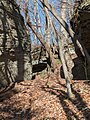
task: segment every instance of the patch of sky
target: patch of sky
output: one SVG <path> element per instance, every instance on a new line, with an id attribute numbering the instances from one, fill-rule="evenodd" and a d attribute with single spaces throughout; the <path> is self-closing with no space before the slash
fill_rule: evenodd
<path id="1" fill-rule="evenodd" d="M 38 33 L 39 31 L 42 35 L 44 39 L 45 34 L 44 36 L 45 32 L 45 26 L 46 24 L 45 15 L 44 11 L 43 6 L 39 0 L 38 0 L 38 4 L 37 17 L 37 21 L 36 26 L 40 25 L 39 26 Z M 26 25 L 25 12 L 24 10 L 26 1 L 28 2 L 28 4 L 29 14 L 28 14 L 30 18 L 30 20 L 32 23 L 32 25 L 35 25 L 34 20 L 34 1 L 32 0 L 25 0 L 27 1 L 23 0 L 17 0 L 17 2 L 20 6 L 21 10 L 21 13 L 24 19 Z M 49 3 L 53 5 L 56 9 L 56 10 L 60 16 L 61 13 L 61 11 L 62 3 L 63 3 L 62 0 L 48 0 Z M 67 20 L 68 25 L 70 25 L 70 15 L 69 17 L 70 5 L 69 4 L 73 5 L 71 4 L 73 4 L 73 0 L 67 0 L 67 4 L 66 2 L 67 6 L 66 10 L 67 8 L 66 12 Z M 59 33 L 60 33 L 61 24 L 60 26 L 60 24 L 52 14 L 51 12 L 50 15 L 53 21 L 55 26 Z M 33 44 L 34 42 L 34 36 L 33 38 L 34 34 L 30 28 L 29 27 L 30 31 L 30 34 L 32 42 Z M 51 42 L 52 40 L 53 39 L 54 39 L 53 33 L 51 30 Z M 38 19 L 40 19 L 40 23 L 38 23 Z M 39 44 L 41 43 L 39 42 L 38 42 Z M 37 40 L 39 41 L 38 38 Z"/>

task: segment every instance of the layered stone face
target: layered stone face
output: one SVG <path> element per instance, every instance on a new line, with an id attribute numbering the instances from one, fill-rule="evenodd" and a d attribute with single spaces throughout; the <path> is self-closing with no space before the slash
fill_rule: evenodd
<path id="1" fill-rule="evenodd" d="M 74 31 L 76 36 L 75 37 L 79 38 L 77 39 L 81 41 L 83 46 L 87 51 L 88 54 L 89 52 L 88 59 L 87 61 L 89 61 L 89 62 L 84 61 L 86 60 L 84 59 L 82 59 L 82 55 L 80 51 L 79 50 L 78 48 L 77 53 L 80 59 L 81 59 L 81 66 L 78 65 L 80 65 L 80 62 L 75 69 L 75 71 L 78 71 L 78 66 L 79 66 L 79 70 L 82 74 L 83 76 L 82 76 L 84 80 L 84 76 L 85 76 L 85 79 L 90 79 L 90 64 L 89 58 L 90 60 L 89 54 L 90 56 L 90 0 L 80 0 L 82 1 L 77 1 L 76 5 L 77 5 L 75 9 L 74 7 L 74 13 L 71 20 L 71 25 Z M 75 62 L 78 63 L 78 60 Z M 83 73 L 82 71 L 83 69 Z"/>
<path id="2" fill-rule="evenodd" d="M 79 11 L 80 19 L 79 31 L 81 34 L 81 39 L 83 42 L 83 43 L 90 54 L 90 4 L 86 6 L 83 7 L 85 8 L 83 8 Z"/>
<path id="3" fill-rule="evenodd" d="M 79 38 L 83 43 L 88 52 L 90 53 L 90 0 L 82 0 L 80 4 L 78 4 L 77 9 L 76 7 L 75 12 L 73 16 L 71 21 L 73 22 L 73 29 L 75 32 L 79 37 Z"/>
<path id="4" fill-rule="evenodd" d="M 31 79 L 30 75 L 31 73 L 31 63 L 29 62 L 30 60 L 30 39 L 29 35 L 28 35 L 25 27 L 23 18 L 20 13 L 18 5 L 16 4 L 14 0 L 11 1 L 13 2 L 9 2 L 9 0 L 0 0 L 0 68 L 2 71 L 1 73 L 0 71 L 0 76 L 4 76 L 2 78 L 4 77 L 4 79 L 12 79 L 10 78 L 12 75 L 12 78 L 18 80 L 16 81 L 20 81 L 26 79 Z M 28 76 L 27 74 L 28 72 Z M 2 81 L 1 79 L 0 81 Z"/>

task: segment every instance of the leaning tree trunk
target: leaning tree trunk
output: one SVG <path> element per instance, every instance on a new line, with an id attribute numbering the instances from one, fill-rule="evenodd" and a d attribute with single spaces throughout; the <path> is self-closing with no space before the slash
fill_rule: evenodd
<path id="1" fill-rule="evenodd" d="M 61 41 L 59 38 L 59 46 L 61 59 L 63 67 L 63 69 L 65 77 L 67 89 L 68 94 L 71 99 L 72 96 L 71 85 L 70 84 L 72 77 L 72 73 L 71 75 L 72 69 L 72 68 L 74 65 L 74 64 L 69 53 L 68 46 L 68 35 L 64 28 L 63 27 L 62 25 L 61 28 L 61 34 L 64 34 L 62 35 L 61 36 Z M 61 15 L 64 20 L 67 21 L 67 17 L 66 14 L 67 10 L 66 5 L 66 0 L 63 0 L 62 2 Z"/>

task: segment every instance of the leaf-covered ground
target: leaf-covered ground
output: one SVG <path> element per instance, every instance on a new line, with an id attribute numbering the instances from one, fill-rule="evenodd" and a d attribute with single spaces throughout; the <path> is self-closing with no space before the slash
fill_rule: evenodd
<path id="1" fill-rule="evenodd" d="M 72 83 L 72 88 L 75 98 L 72 100 L 67 97 L 65 82 L 65 80 L 58 77 L 58 75 L 53 75 L 52 73 L 51 77 L 47 76 L 44 78 L 42 78 L 38 75 L 35 80 L 21 82 L 21 83 L 16 84 L 14 88 L 1 96 L 0 99 L 0 120 L 90 120 L 90 81 L 80 80 L 74 80 Z"/>

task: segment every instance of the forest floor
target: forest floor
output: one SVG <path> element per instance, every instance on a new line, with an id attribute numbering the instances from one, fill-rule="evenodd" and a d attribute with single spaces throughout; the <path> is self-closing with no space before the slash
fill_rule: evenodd
<path id="1" fill-rule="evenodd" d="M 58 77 L 58 75 L 51 74 L 50 76 L 41 77 L 39 74 L 34 80 L 28 81 L 27 80 L 19 83 L 14 85 L 16 86 L 15 87 L 7 92 L 1 97 L 0 95 L 0 120 L 90 120 L 90 81 L 80 80 L 74 80 L 72 83 L 72 88 L 74 96 L 75 96 L 74 99 L 69 99 L 67 95 L 65 83 L 65 80 Z"/>

